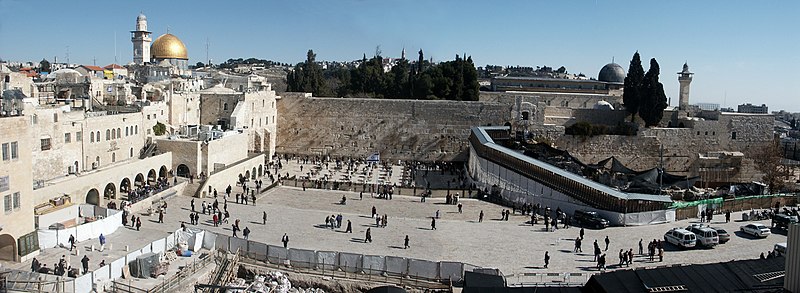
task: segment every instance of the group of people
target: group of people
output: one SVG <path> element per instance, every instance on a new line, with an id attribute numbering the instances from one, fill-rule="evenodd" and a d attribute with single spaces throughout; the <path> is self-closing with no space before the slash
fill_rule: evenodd
<path id="1" fill-rule="evenodd" d="M 154 184 L 150 185 L 146 184 L 144 185 L 128 191 L 128 199 L 131 203 L 135 203 L 151 196 L 170 187 L 170 184 L 168 179 L 164 177 L 160 178 L 157 178 Z"/>

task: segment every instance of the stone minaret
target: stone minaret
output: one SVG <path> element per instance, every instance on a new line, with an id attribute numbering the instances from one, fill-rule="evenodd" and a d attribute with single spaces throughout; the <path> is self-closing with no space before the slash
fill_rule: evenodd
<path id="1" fill-rule="evenodd" d="M 142 13 L 137 17 L 136 24 L 136 31 L 131 31 L 132 35 L 131 39 L 133 44 L 133 59 L 134 63 L 139 65 L 151 62 L 150 61 L 150 46 L 152 41 L 151 32 L 147 30 L 147 22 L 146 18 Z"/>
<path id="2" fill-rule="evenodd" d="M 689 72 L 688 64 L 684 63 L 682 71 L 678 73 L 678 79 L 680 84 L 679 101 L 679 109 L 684 111 L 688 110 L 689 103 L 690 85 L 692 78 L 693 73 Z"/>

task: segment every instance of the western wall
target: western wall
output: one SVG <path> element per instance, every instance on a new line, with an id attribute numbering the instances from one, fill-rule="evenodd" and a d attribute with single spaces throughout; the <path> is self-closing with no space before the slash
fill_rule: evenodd
<path id="1" fill-rule="evenodd" d="M 467 161 L 469 128 L 478 125 L 502 125 L 510 119 L 511 109 L 508 105 L 494 102 L 434 101 L 422 100 L 358 99 L 328 98 L 318 98 L 304 93 L 283 93 L 278 101 L 278 138 L 276 152 L 309 155 L 350 156 L 356 158 L 363 158 L 374 152 L 380 152 L 381 159 L 400 160 L 420 160 L 424 161 L 445 160 Z"/>

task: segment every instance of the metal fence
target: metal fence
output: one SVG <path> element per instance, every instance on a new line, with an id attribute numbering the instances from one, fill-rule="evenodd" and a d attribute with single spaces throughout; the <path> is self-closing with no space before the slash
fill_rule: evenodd
<path id="1" fill-rule="evenodd" d="M 194 261 L 185 267 L 176 274 L 170 277 L 165 278 L 153 288 L 149 289 L 143 289 L 130 285 L 130 277 L 127 283 L 115 280 L 111 285 L 111 292 L 136 293 L 146 293 L 171 292 L 173 288 L 178 287 L 186 283 L 186 278 L 205 268 L 206 266 L 214 261 L 214 257 L 209 254 Z"/>

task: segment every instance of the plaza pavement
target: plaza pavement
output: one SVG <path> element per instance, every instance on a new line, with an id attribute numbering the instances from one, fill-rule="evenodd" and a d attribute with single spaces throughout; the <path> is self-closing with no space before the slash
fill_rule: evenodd
<path id="1" fill-rule="evenodd" d="M 529 216 L 512 215 L 508 221 L 498 221 L 504 207 L 473 199 L 461 199 L 464 213 L 459 215 L 456 205 L 446 205 L 443 198 L 430 198 L 423 204 L 418 197 L 395 195 L 393 200 L 375 199 L 365 194 L 363 200 L 359 200 L 359 193 L 288 187 L 279 187 L 260 194 L 256 206 L 236 204 L 233 197 L 227 202 L 232 221 L 213 228 L 210 215 L 201 215 L 199 228 L 231 236 L 231 225 L 235 219 L 241 219 L 240 228 L 250 227 L 250 240 L 281 246 L 281 237 L 285 232 L 290 236 L 289 247 L 379 255 L 390 255 L 437 261 L 459 261 L 478 266 L 499 268 L 505 275 L 539 272 L 596 272 L 592 254 L 592 243 L 596 238 L 604 249 L 603 239 L 608 235 L 612 243 L 607 252 L 607 263 L 611 269 L 615 269 L 619 250 L 633 248 L 637 254 L 639 238 L 644 238 L 645 248 L 649 240 L 662 239 L 665 232 L 674 227 L 684 227 L 697 220 L 687 220 L 657 225 L 629 227 L 612 227 L 602 230 L 587 229 L 583 246 L 584 253 L 571 253 L 580 228 L 563 229 L 545 233 L 543 224 L 533 226 L 527 223 Z M 776 233 L 764 239 L 753 239 L 736 232 L 728 243 L 709 249 L 679 250 L 666 244 L 663 263 L 646 261 L 645 257 L 636 256 L 632 267 L 649 267 L 661 265 L 724 262 L 737 259 L 752 259 L 772 249 L 775 243 L 786 242 L 786 235 Z M 137 249 L 156 239 L 164 237 L 180 227 L 180 222 L 188 222 L 191 197 L 177 196 L 168 199 L 169 209 L 163 224 L 157 223 L 157 214 L 142 217 L 142 230 L 138 231 L 125 227 L 106 237 L 113 248 L 102 252 L 89 252 L 91 260 L 90 269 L 95 269 L 102 258 L 108 262 L 125 254 L 124 245 Z M 50 267 L 67 250 L 60 248 L 48 248 L 38 258 Z M 324 217 L 340 213 L 344 216 L 342 227 L 333 230 L 324 228 Z M 384 228 L 375 227 L 375 221 L 370 216 L 372 206 L 376 207 L 378 214 L 388 214 L 388 226 Z M 713 224 L 724 228 L 733 234 L 743 222 L 724 223 L 724 216 L 717 215 Z M 549 251 L 551 257 L 549 269 L 542 269 L 544 251 Z M 438 209 L 441 217 L 436 221 L 437 231 L 430 230 L 431 218 Z M 371 227 L 373 243 L 363 243 L 367 227 Z M 213 198 L 196 199 L 195 205 L 199 212 L 202 202 L 213 203 Z M 83 249 L 98 242 L 94 239 L 78 243 L 78 247 Z M 352 220 L 353 234 L 344 233 L 347 220 Z M 410 249 L 402 249 L 405 235 L 410 237 Z M 262 211 L 269 213 L 266 226 L 261 224 Z M 29 269 L 30 262 L 13 265 L 24 270 Z M 478 223 L 478 214 L 482 209 L 485 214 L 483 223 Z M 79 257 L 72 257 L 72 266 L 79 266 Z M 343 195 L 347 197 L 347 205 L 338 204 Z M 732 213 L 732 219 L 741 219 L 740 213 Z"/>

